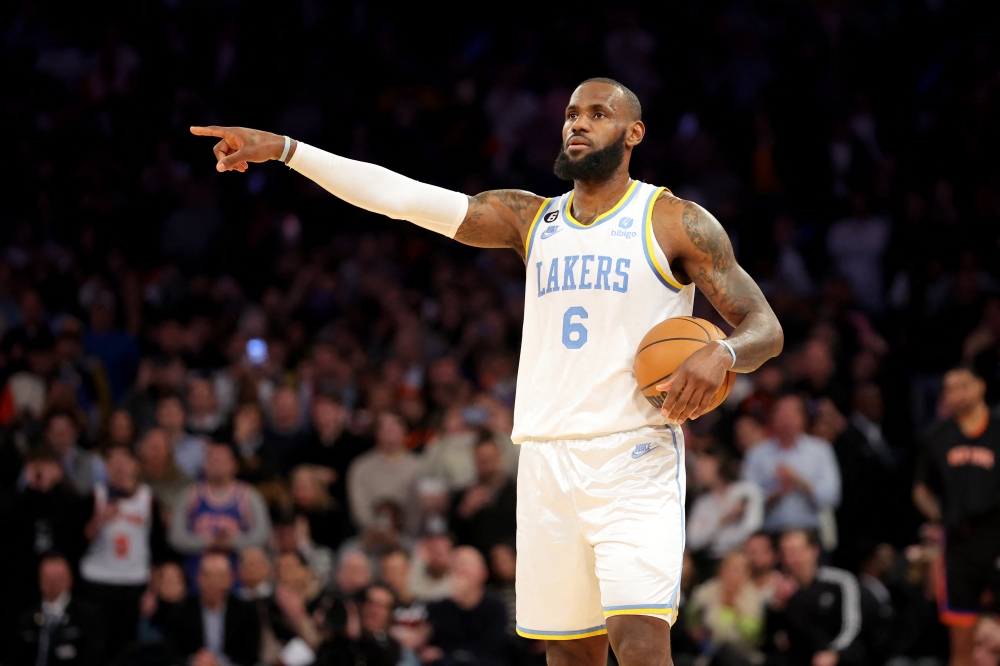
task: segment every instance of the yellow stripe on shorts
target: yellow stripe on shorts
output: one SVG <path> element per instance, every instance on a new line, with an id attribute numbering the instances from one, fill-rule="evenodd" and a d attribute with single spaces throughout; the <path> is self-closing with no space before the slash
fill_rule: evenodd
<path id="1" fill-rule="evenodd" d="M 525 638 L 537 640 L 573 640 L 606 634 L 607 630 L 605 626 L 594 627 L 577 631 L 535 631 L 516 625 L 516 630 L 517 634 Z"/>

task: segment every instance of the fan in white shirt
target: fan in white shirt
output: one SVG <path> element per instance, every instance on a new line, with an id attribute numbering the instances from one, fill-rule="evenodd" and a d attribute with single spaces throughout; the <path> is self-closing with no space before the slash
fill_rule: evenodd
<path id="1" fill-rule="evenodd" d="M 699 486 L 703 491 L 694 502 L 687 525 L 687 542 L 690 549 L 695 552 L 704 550 L 713 559 L 720 559 L 728 552 L 741 547 L 748 537 L 762 527 L 764 516 L 764 504 L 761 490 L 752 482 L 736 480 L 738 471 L 737 465 L 722 452 L 717 450 L 708 450 L 699 456 L 695 464 L 695 474 Z"/>

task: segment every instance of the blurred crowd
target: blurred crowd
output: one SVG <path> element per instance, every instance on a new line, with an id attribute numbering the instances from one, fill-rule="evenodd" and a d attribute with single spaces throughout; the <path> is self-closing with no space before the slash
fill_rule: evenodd
<path id="1" fill-rule="evenodd" d="M 956 0 L 668 3 L 668 23 L 625 5 L 595 13 L 472 9 L 448 28 L 416 5 L 390 14 L 369 3 L 150 0 L 94 5 L 15 0 L 1 7 L 7 175 L 0 244 L 0 664 L 94 664 L 542 664 L 545 647 L 514 634 L 516 448 L 509 439 L 523 310 L 523 266 L 514 252 L 474 250 L 351 208 L 279 165 L 253 166 L 246 175 L 215 174 L 209 145 L 185 134 L 191 124 L 237 124 L 268 129 L 470 194 L 493 187 L 522 187 L 550 197 L 568 188 L 552 175 L 564 105 L 577 81 L 609 75 L 631 87 L 643 102 L 648 135 L 634 155 L 632 175 L 703 204 L 727 227 L 741 262 L 763 288 L 785 329 L 785 354 L 738 381 L 723 407 L 685 427 L 689 491 L 682 611 L 672 635 L 676 663 L 936 666 L 948 660 L 948 634 L 938 620 L 942 531 L 910 502 L 924 428 L 979 394 L 942 400 L 942 377 L 960 363 L 975 370 L 991 407 L 1000 399 L 1000 60 L 997 5 Z M 974 628 L 976 666 L 1000 661 L 1000 623 L 985 615 Z M 694 314 L 724 323 L 699 296 Z"/>

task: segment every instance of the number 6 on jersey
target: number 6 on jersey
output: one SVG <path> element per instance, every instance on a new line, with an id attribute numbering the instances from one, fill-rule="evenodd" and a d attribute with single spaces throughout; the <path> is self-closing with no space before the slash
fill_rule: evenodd
<path id="1" fill-rule="evenodd" d="M 581 319 L 587 319 L 589 315 L 583 307 L 577 306 L 569 308 L 565 313 L 563 319 L 563 326 L 562 341 L 565 347 L 569 349 L 578 349 L 584 346 L 587 342 L 588 332 L 584 325 L 580 322 L 572 322 L 573 317 L 578 317 Z"/>

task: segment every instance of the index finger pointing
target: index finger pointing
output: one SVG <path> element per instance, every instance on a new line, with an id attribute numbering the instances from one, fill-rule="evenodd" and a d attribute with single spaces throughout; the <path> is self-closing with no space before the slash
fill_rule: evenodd
<path id="1" fill-rule="evenodd" d="M 193 134 L 199 136 L 211 136 L 220 138 L 224 137 L 226 132 L 223 128 L 216 126 L 191 126 L 189 131 Z"/>

